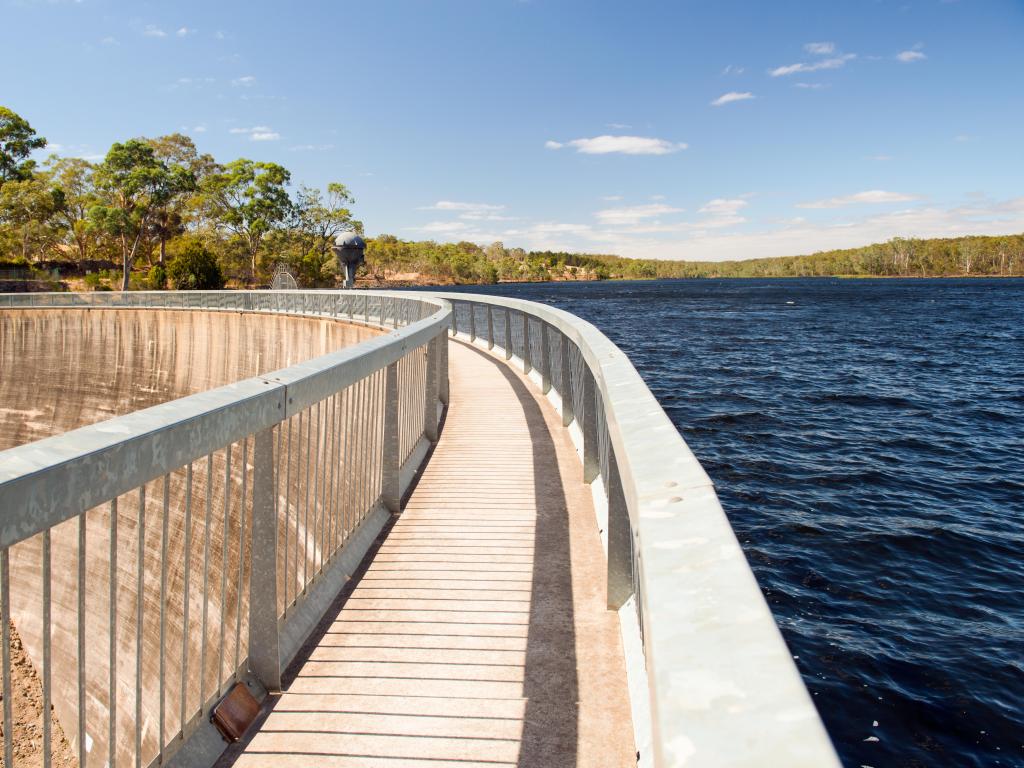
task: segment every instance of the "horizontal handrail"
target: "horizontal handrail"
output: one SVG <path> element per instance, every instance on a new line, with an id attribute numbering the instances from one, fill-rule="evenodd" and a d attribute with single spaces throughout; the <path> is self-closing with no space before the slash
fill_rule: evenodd
<path id="1" fill-rule="evenodd" d="M 592 324 L 562 310 L 534 302 L 480 294 L 431 292 L 432 296 L 449 300 L 455 308 L 455 332 L 472 341 L 501 349 L 557 393 L 566 426 L 578 421 L 585 481 L 601 477 L 608 508 L 609 605 L 616 608 L 634 597 L 642 636 L 654 756 L 657 766 L 839 766 L 835 751 L 707 475 L 626 355 Z M 574 373 L 567 347 L 581 357 L 584 371 Z M 551 332 L 560 350 L 561 361 L 554 357 Z M 642 713 L 647 702 L 634 702 L 634 713 Z"/>

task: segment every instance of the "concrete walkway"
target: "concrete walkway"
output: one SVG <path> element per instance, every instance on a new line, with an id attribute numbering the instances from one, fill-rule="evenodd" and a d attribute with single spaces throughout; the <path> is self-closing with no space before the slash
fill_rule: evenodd
<path id="1" fill-rule="evenodd" d="M 617 616 L 604 606 L 604 556 L 589 495 L 576 454 L 553 409 L 519 373 L 476 348 L 450 342 L 451 404 L 439 443 L 409 501 L 353 590 L 274 704 L 272 711 L 235 761 L 235 766 L 489 767 L 632 766 L 636 762 Z"/>

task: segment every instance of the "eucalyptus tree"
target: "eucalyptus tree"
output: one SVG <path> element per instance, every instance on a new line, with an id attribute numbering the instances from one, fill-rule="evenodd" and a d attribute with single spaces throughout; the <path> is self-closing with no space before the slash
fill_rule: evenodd
<path id="1" fill-rule="evenodd" d="M 302 237 L 306 251 L 315 251 L 322 259 L 326 259 L 329 249 L 339 233 L 352 230 L 361 233 L 363 229 L 362 222 L 353 219 L 350 207 L 355 201 L 347 187 L 337 181 L 327 184 L 326 196 L 317 188 L 301 186 L 297 192 L 294 210 L 296 227 Z"/>
<path id="2" fill-rule="evenodd" d="M 250 278 L 256 280 L 259 250 L 267 235 L 283 226 L 293 214 L 293 205 L 286 188 L 290 181 L 290 173 L 283 167 L 274 163 L 253 161 L 243 158 L 231 162 L 206 176 L 201 185 L 201 198 L 208 213 L 218 225 L 236 237 L 243 243 L 250 266 Z"/>
<path id="3" fill-rule="evenodd" d="M 61 238 L 61 227 L 55 220 L 55 214 L 59 203 L 55 191 L 44 178 L 34 176 L 23 179 L 8 179 L 0 189 L 0 232 L 3 236 L 0 240 L 0 250 L 27 260 L 39 260 Z"/>
<path id="4" fill-rule="evenodd" d="M 53 154 L 47 161 L 45 170 L 50 184 L 54 191 L 56 205 L 55 216 L 70 237 L 77 251 L 77 257 L 80 262 L 87 260 L 93 247 L 96 243 L 96 231 L 90 226 L 89 209 L 99 203 L 93 179 L 95 165 L 81 158 L 61 158 Z"/>
<path id="5" fill-rule="evenodd" d="M 37 135 L 35 131 L 26 120 L 8 108 L 0 105 L 0 186 L 11 180 L 25 180 L 32 176 L 36 163 L 29 157 L 33 151 L 44 148 L 47 143 L 46 139 Z"/>
<path id="6" fill-rule="evenodd" d="M 176 133 L 145 140 L 153 148 L 154 156 L 175 174 L 175 187 L 156 208 L 150 224 L 150 232 L 159 244 L 159 262 L 162 266 L 166 261 L 166 248 L 168 240 L 186 232 L 188 207 L 201 179 L 216 169 L 216 163 L 211 155 L 199 153 L 191 138 L 183 134 Z"/>
<path id="7" fill-rule="evenodd" d="M 113 237 L 120 247 L 123 273 L 121 290 L 128 290 L 131 270 L 146 236 L 159 212 L 184 186 L 189 172 L 179 167 L 169 167 L 157 157 L 152 146 L 144 140 L 132 139 L 122 143 L 114 143 L 102 163 L 96 168 L 94 176 L 100 202 L 89 210 L 89 216 L 92 227 Z"/>

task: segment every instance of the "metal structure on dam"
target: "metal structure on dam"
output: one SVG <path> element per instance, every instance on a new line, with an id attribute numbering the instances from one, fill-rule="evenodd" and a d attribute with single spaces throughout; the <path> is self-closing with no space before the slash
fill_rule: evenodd
<path id="1" fill-rule="evenodd" d="M 209 331 L 209 313 L 285 324 L 336 321 L 365 329 L 343 339 L 321 329 L 326 349 L 274 372 L 223 370 L 230 384 L 175 383 L 195 393 L 0 452 L 0 618 L 3 634 L 4 764 L 15 762 L 12 628 L 17 632 L 42 692 L 41 745 L 35 764 L 57 764 L 50 746 L 58 722 L 79 765 L 213 765 L 227 747 L 209 721 L 211 709 L 240 680 L 260 699 L 298 696 L 306 708 L 271 707 L 231 758 L 239 765 L 409 765 L 422 764 L 618 765 L 610 750 L 635 749 L 643 766 L 838 766 L 834 751 L 704 471 L 623 353 L 591 325 L 563 311 L 530 302 L 460 293 L 267 291 L 0 295 L 4 339 L 27 343 L 10 328 L 31 323 L 42 335 L 56 313 L 88 309 L 87 327 L 133 312 L 192 316 Z M 412 634 L 385 649 L 375 628 L 390 620 L 427 626 L 443 645 Z M 597 614 L 580 601 L 587 590 L 598 592 Z M 157 362 L 161 371 L 188 369 L 177 358 Z M 625 710 L 613 709 L 619 687 Z M 567 469 L 565 445 L 578 475 Z"/>

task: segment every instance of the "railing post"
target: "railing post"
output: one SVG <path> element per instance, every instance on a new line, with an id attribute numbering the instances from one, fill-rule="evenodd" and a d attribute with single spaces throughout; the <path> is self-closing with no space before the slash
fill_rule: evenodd
<path id="1" fill-rule="evenodd" d="M 614 451 L 609 447 L 609 475 L 607 479 L 608 497 L 608 514 L 607 529 L 608 537 L 606 585 L 607 589 L 607 608 L 617 611 L 629 598 L 633 591 L 633 579 L 632 534 L 628 512 Z"/>
<path id="2" fill-rule="evenodd" d="M 253 460 L 253 508 L 249 616 L 249 664 L 252 671 L 268 691 L 279 691 L 281 687 L 281 671 L 277 608 L 277 516 L 274 483 L 275 462 L 273 428 L 268 428 L 256 433 Z"/>
<path id="3" fill-rule="evenodd" d="M 511 310 L 506 309 L 505 314 L 505 359 L 509 360 L 513 357 L 512 342 L 512 334 L 511 323 L 512 315 Z"/>
<path id="4" fill-rule="evenodd" d="M 486 305 L 487 317 L 487 349 L 491 350 L 495 347 L 494 338 L 494 328 L 492 308 L 490 304 Z"/>
<path id="5" fill-rule="evenodd" d="M 424 414 L 424 435 L 432 444 L 438 440 L 438 418 L 437 409 L 439 394 L 438 369 L 439 345 L 447 342 L 446 337 L 442 335 L 432 338 L 427 345 L 427 351 Z"/>
<path id="6" fill-rule="evenodd" d="M 550 344 L 547 324 L 541 320 L 540 331 L 541 329 L 541 363 L 539 368 L 541 375 L 541 390 L 543 394 L 547 394 L 551 388 L 551 373 Z"/>
<path id="7" fill-rule="evenodd" d="M 445 328 L 437 338 L 439 346 L 438 363 L 438 378 L 439 382 L 438 393 L 440 402 L 447 406 L 449 402 L 450 393 L 449 382 L 448 355 L 448 339 L 447 328 Z"/>
<path id="8" fill-rule="evenodd" d="M 398 362 L 393 362 L 386 367 L 384 407 L 382 474 L 382 499 L 386 508 L 394 514 L 400 513 L 400 496 L 399 419 Z"/>
<path id="9" fill-rule="evenodd" d="M 529 316 L 524 312 L 522 313 L 523 321 L 523 370 L 524 374 L 529 374 L 532 369 L 532 359 L 530 337 Z"/>
<path id="10" fill-rule="evenodd" d="M 562 422 L 564 427 L 568 427 L 574 420 L 570 357 L 569 338 L 563 333 L 560 340 L 561 390 Z"/>
<path id="11" fill-rule="evenodd" d="M 593 375 L 588 366 L 583 364 L 583 410 L 581 424 L 584 448 L 583 455 L 583 478 L 585 483 L 590 483 L 597 477 L 600 472 L 596 409 L 598 405 L 597 401 L 595 381 Z"/>

